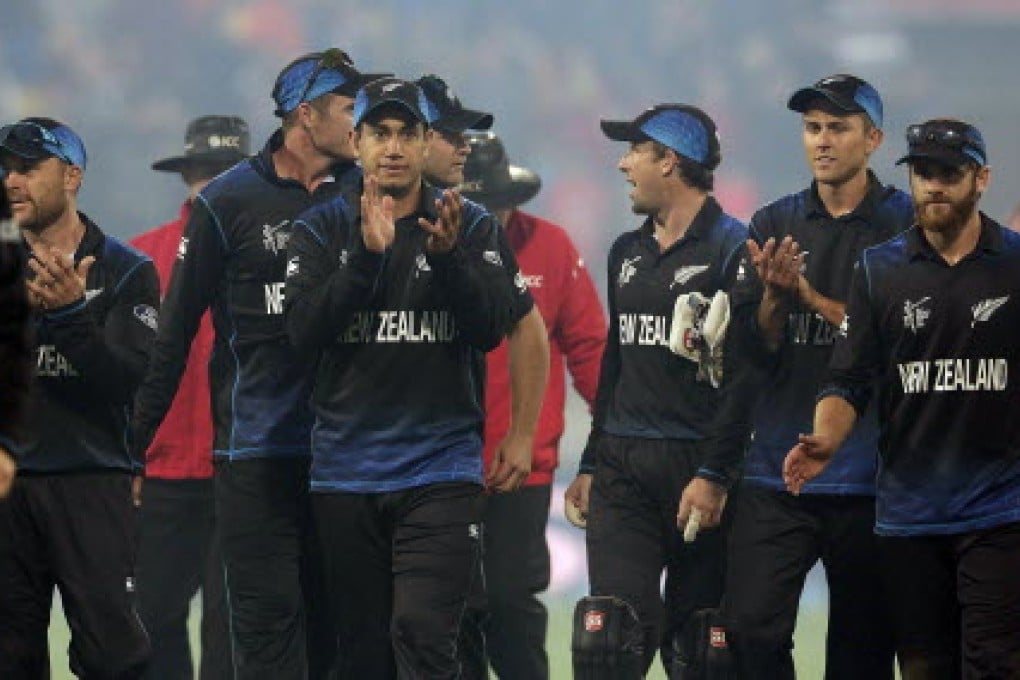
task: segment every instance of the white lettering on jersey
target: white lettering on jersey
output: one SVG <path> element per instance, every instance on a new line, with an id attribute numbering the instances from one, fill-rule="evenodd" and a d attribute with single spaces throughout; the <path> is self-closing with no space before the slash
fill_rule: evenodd
<path id="1" fill-rule="evenodd" d="M 902 387 L 905 394 L 919 394 L 931 392 L 1004 392 L 1008 386 L 1008 361 L 1003 358 L 949 358 L 921 361 L 905 362 L 897 365 L 900 374 Z"/>
<path id="2" fill-rule="evenodd" d="M 424 344 L 447 343 L 453 342 L 456 336 L 456 329 L 453 316 L 449 311 L 378 310 L 380 311 L 364 311 L 355 313 L 346 331 L 341 334 L 339 341 L 348 344 L 362 344 L 373 343 L 386 344 L 401 343 Z"/>
<path id="3" fill-rule="evenodd" d="M 838 333 L 839 329 L 824 319 L 820 314 L 809 312 L 796 312 L 789 315 L 787 325 L 789 339 L 793 344 L 823 346 L 833 344 Z"/>
<path id="4" fill-rule="evenodd" d="M 269 284 L 264 284 L 266 314 L 273 315 L 283 314 L 283 307 L 285 299 L 285 282 L 276 282 Z"/>
<path id="5" fill-rule="evenodd" d="M 37 358 L 36 375 L 44 377 L 77 377 L 79 374 L 65 357 L 58 351 L 54 345 L 39 345 L 37 348 Z"/>
<path id="6" fill-rule="evenodd" d="M 649 314 L 620 314 L 618 318 L 621 345 L 660 346 L 669 347 L 669 319 L 664 316 Z"/>

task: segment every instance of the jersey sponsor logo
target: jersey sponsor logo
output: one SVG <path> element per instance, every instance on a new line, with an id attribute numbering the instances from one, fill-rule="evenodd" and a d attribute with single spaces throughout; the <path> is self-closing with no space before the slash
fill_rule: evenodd
<path id="1" fill-rule="evenodd" d="M 669 347 L 670 322 L 668 318 L 662 315 L 625 313 L 618 316 L 620 341 L 621 345 L 658 346 Z"/>
<path id="2" fill-rule="evenodd" d="M 725 628 L 718 626 L 711 626 L 709 629 L 710 634 L 709 641 L 710 646 L 717 648 L 727 648 L 728 645 Z"/>
<path id="3" fill-rule="evenodd" d="M 621 287 L 629 283 L 631 279 L 637 272 L 636 263 L 641 260 L 641 256 L 637 256 L 633 258 L 625 258 L 621 264 L 621 268 L 618 277 L 618 286 Z"/>
<path id="4" fill-rule="evenodd" d="M 188 249 L 189 243 L 189 238 L 183 235 L 178 245 L 177 254 L 177 259 L 182 260 L 186 257 Z"/>
<path id="5" fill-rule="evenodd" d="M 977 322 L 988 321 L 991 316 L 1010 299 L 1008 295 L 1003 297 L 984 299 L 971 307 L 973 318 L 971 326 L 973 329 Z"/>
<path id="6" fill-rule="evenodd" d="M 340 335 L 339 342 L 346 344 L 392 344 L 397 343 L 428 344 L 449 343 L 454 341 L 456 336 L 456 327 L 452 313 L 445 310 L 378 310 L 356 312 L 346 330 Z"/>
<path id="7" fill-rule="evenodd" d="M 104 292 L 105 288 L 99 288 L 97 289 L 86 289 L 84 292 L 84 300 L 86 304 L 90 302 L 98 296 Z"/>
<path id="8" fill-rule="evenodd" d="M 1003 358 L 947 358 L 906 362 L 897 364 L 904 394 L 920 394 L 932 392 L 1004 392 L 1008 386 L 1008 361 Z"/>
<path id="9" fill-rule="evenodd" d="M 36 375 L 43 377 L 76 377 L 80 375 L 67 359 L 58 351 L 54 345 L 40 345 L 36 348 L 37 354 Z"/>
<path id="10" fill-rule="evenodd" d="M 920 330 L 924 328 L 932 312 L 926 306 L 931 301 L 931 296 L 927 296 L 915 302 L 908 300 L 904 301 L 904 326 L 916 334 Z"/>
<path id="11" fill-rule="evenodd" d="M 268 284 L 264 284 L 265 303 L 266 315 L 278 315 L 283 314 L 285 298 L 285 282 L 275 282 Z"/>
<path id="12" fill-rule="evenodd" d="M 787 322 L 788 338 L 792 344 L 821 346 L 832 345 L 835 341 L 837 335 L 840 331 L 837 327 L 827 321 L 819 314 L 811 312 L 796 312 L 789 314 Z"/>
<path id="13" fill-rule="evenodd" d="M 491 250 L 487 250 L 482 253 L 483 260 L 488 263 L 495 266 L 502 267 L 503 263 L 499 253 L 496 251 Z"/>
<path id="14" fill-rule="evenodd" d="M 709 269 L 709 265 L 689 265 L 678 268 L 675 272 L 673 281 L 670 286 L 671 291 L 676 286 L 683 286 L 691 279 Z"/>
<path id="15" fill-rule="evenodd" d="M 425 254 L 418 254 L 415 259 L 415 265 L 414 278 L 417 279 L 423 274 L 432 271 Z"/>
<path id="16" fill-rule="evenodd" d="M 300 256 L 294 256 L 288 260 L 285 271 L 285 278 L 289 278 L 298 274 L 300 269 Z"/>
<path id="17" fill-rule="evenodd" d="M 137 305 L 133 308 L 133 313 L 136 318 L 153 331 L 158 331 L 158 312 L 153 306 L 145 304 Z"/>
<path id="18" fill-rule="evenodd" d="M 267 224 L 263 226 L 263 245 L 266 250 L 276 255 L 286 250 L 290 234 L 288 228 L 291 220 L 284 220 L 273 227 Z"/>

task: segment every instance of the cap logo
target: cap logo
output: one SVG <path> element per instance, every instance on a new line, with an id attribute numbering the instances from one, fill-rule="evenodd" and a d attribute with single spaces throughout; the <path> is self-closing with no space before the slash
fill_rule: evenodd
<path id="1" fill-rule="evenodd" d="M 233 135 L 211 135 L 208 139 L 208 145 L 212 148 L 227 148 L 240 149 L 240 137 Z"/>
<path id="2" fill-rule="evenodd" d="M 384 85 L 380 90 L 385 93 L 389 93 L 398 88 L 403 84 L 399 82 L 394 82 Z"/>

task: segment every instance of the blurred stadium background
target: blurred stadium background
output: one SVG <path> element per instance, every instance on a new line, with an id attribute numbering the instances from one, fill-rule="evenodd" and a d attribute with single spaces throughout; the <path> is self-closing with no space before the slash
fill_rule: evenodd
<path id="1" fill-rule="evenodd" d="M 1015 0 L 717 0 L 561 1 L 343 0 L 0 0 L 0 122 L 44 114 L 70 123 L 84 139 L 91 156 L 80 205 L 110 233 L 127 238 L 175 216 L 185 188 L 175 177 L 148 170 L 151 161 L 181 151 L 185 122 L 207 113 L 238 114 L 250 121 L 256 146 L 275 128 L 269 91 L 281 66 L 306 51 L 339 45 L 365 70 L 389 70 L 408 78 L 432 71 L 445 77 L 467 105 L 492 111 L 513 161 L 538 171 L 545 187 L 527 209 L 567 226 L 603 290 L 605 252 L 616 234 L 637 224 L 615 166 L 623 149 L 600 136 L 598 118 L 629 116 L 660 100 L 696 103 L 717 119 L 725 158 L 717 176 L 717 195 L 730 212 L 745 219 L 761 204 L 807 183 L 796 115 L 784 109 L 792 89 L 834 72 L 852 72 L 872 82 L 884 96 L 887 138 L 873 165 L 880 178 L 904 187 L 907 175 L 891 164 L 904 147 L 905 125 L 935 116 L 960 117 L 976 124 L 985 134 L 995 172 L 983 209 L 1003 221 L 1020 199 L 1020 78 L 1018 74 L 1020 3 Z M 561 507 L 555 506 L 548 533 L 554 554 L 554 581 L 547 598 L 553 615 L 549 643 L 556 677 L 567 677 L 570 609 L 584 589 L 583 536 L 562 520 Z M 803 678 L 819 677 L 824 635 L 824 579 L 814 573 L 806 593 L 796 652 Z M 558 485 L 569 483 L 588 426 L 585 406 L 572 400 Z M 53 626 L 54 676 L 65 677 L 67 632 L 59 616 Z"/>

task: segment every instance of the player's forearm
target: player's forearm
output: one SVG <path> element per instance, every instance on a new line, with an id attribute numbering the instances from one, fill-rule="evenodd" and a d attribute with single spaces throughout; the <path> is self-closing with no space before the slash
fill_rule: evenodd
<path id="1" fill-rule="evenodd" d="M 788 303 L 785 297 L 769 288 L 766 288 L 757 312 L 757 322 L 762 336 L 769 350 L 775 351 L 781 343 L 788 310 Z"/>
<path id="2" fill-rule="evenodd" d="M 802 276 L 799 292 L 802 303 L 811 310 L 821 316 L 829 323 L 837 327 L 842 324 L 845 313 L 845 303 L 827 297 L 817 292 Z"/>
<path id="3" fill-rule="evenodd" d="M 537 427 L 548 377 L 549 365 L 549 345 L 545 325 L 537 308 L 533 307 L 531 311 L 521 319 L 511 332 L 508 339 L 511 386 L 511 422 L 510 435 L 533 438 Z"/>
<path id="4" fill-rule="evenodd" d="M 813 424 L 814 434 L 822 436 L 833 444 L 833 450 L 838 449 L 850 434 L 857 419 L 857 413 L 853 405 L 841 396 L 835 395 L 828 395 L 819 400 L 816 405 Z"/>

